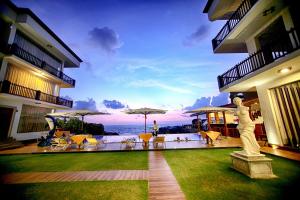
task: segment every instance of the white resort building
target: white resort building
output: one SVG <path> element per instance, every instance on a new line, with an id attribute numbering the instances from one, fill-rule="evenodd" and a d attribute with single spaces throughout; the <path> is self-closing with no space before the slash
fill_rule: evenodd
<path id="1" fill-rule="evenodd" d="M 217 77 L 220 91 L 223 92 L 239 93 L 256 92 L 258 97 L 256 102 L 250 105 L 250 111 L 252 114 L 251 107 L 255 107 L 258 114 L 262 116 L 265 129 L 269 144 L 276 146 L 291 148 L 299 148 L 300 140 L 300 36 L 300 15 L 298 1 L 291 0 L 208 0 L 203 12 L 208 14 L 209 21 L 222 20 L 227 20 L 224 26 L 212 41 L 212 44 L 214 53 L 249 53 L 248 57 L 244 60 L 240 61 L 234 66 L 228 66 L 230 69 Z"/>
<path id="2" fill-rule="evenodd" d="M 1 1 L 0 4 L 0 141 L 12 138 L 19 140 L 25 140 L 38 138 L 48 133 L 49 128 L 46 127 L 45 114 L 53 111 L 57 109 L 71 109 L 73 102 L 59 96 L 61 88 L 75 88 L 75 80 L 71 78 L 64 73 L 64 68 L 78 68 L 82 61 L 62 40 L 29 9 L 16 7 L 14 4 L 8 1 Z"/>

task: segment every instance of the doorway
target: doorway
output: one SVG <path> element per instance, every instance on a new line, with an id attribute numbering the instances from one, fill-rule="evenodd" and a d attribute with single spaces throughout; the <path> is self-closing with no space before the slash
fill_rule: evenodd
<path id="1" fill-rule="evenodd" d="M 10 131 L 13 119 L 14 112 L 14 108 L 4 107 L 0 107 L 0 141 L 6 140 L 10 135 Z"/>

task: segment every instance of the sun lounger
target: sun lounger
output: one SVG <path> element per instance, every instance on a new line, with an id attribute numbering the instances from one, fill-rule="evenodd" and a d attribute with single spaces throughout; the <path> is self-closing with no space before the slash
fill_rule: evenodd
<path id="1" fill-rule="evenodd" d="M 63 150 L 67 149 L 67 148 L 69 145 L 67 141 L 65 139 L 61 138 L 53 138 L 51 142 L 51 148 L 54 150 Z"/>
<path id="2" fill-rule="evenodd" d="M 136 144 L 136 139 L 134 138 L 128 138 L 121 141 L 121 148 L 124 143 L 126 146 L 126 148 L 133 148 Z"/>

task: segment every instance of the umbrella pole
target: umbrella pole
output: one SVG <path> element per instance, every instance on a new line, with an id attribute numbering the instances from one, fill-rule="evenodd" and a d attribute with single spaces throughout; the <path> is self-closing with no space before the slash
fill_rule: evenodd
<path id="1" fill-rule="evenodd" d="M 146 121 L 147 117 L 145 113 L 144 116 L 145 114 L 145 123 L 144 128 L 146 134 Z"/>
<path id="2" fill-rule="evenodd" d="M 81 128 L 83 132 L 83 127 L 84 119 L 84 115 L 82 115 L 82 124 Z"/>

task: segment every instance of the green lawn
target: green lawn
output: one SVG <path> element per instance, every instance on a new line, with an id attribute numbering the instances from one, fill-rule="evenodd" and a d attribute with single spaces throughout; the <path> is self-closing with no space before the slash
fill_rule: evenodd
<path id="1" fill-rule="evenodd" d="M 230 153 L 238 149 L 230 149 L 217 149 L 164 151 L 163 154 L 171 168 L 188 200 L 199 199 L 230 199 L 261 199 L 265 200 L 284 199 L 289 199 L 293 194 L 298 196 L 298 191 L 300 184 L 300 163 L 269 155 L 266 156 L 272 159 L 273 172 L 280 178 L 265 180 L 251 179 L 244 175 L 237 172 L 230 168 L 231 164 Z"/>
<path id="2" fill-rule="evenodd" d="M 75 153 L 53 154 L 45 154 L 23 155 L 10 155 L 0 156 L 0 174 L 11 172 L 42 172 L 49 171 L 47 172 L 56 171 L 77 171 L 108 170 L 148 170 L 148 152 L 102 152 L 100 153 Z"/>
<path id="3" fill-rule="evenodd" d="M 1 185 L 0 192 L 1 196 L 8 199 L 27 199 L 34 200 L 38 199 L 45 200 L 61 199 L 68 200 L 92 200 L 96 199 L 111 200 L 146 200 L 148 195 L 148 181 L 93 181 L 91 182 L 69 182 L 45 183 L 27 184 L 5 185 Z"/>

